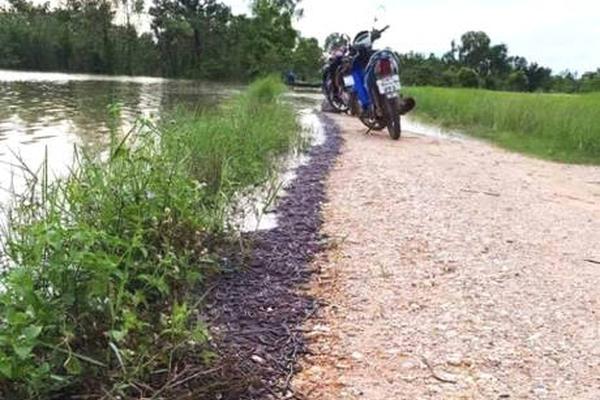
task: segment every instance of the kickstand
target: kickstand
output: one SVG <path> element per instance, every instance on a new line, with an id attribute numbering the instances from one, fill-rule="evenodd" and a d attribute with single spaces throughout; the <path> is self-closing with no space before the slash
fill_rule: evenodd
<path id="1" fill-rule="evenodd" d="M 365 135 L 370 135 L 373 129 L 372 127 L 369 127 L 367 131 L 366 130 Z"/>

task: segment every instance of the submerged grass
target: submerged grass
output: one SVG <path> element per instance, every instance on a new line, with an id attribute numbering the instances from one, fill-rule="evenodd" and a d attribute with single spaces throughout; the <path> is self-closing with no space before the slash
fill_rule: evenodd
<path id="1" fill-rule="evenodd" d="M 600 164 L 600 94 L 584 94 L 580 95 L 515 93 L 468 89 L 453 89 L 426 87 L 413 87 L 406 92 L 417 99 L 416 114 L 446 127 L 465 129 L 466 133 L 490 140 L 508 149 L 530 154 L 547 159 L 571 163 Z"/>
<path id="2" fill-rule="evenodd" d="M 299 131 L 293 109 L 278 99 L 285 88 L 276 80 L 266 78 L 214 111 L 199 114 L 181 110 L 159 128 L 146 124 L 133 134 L 113 139 L 107 153 L 95 156 L 79 150 L 76 164 L 68 177 L 49 182 L 46 170 L 39 174 L 31 173 L 27 193 L 21 197 L 9 216 L 4 252 L 8 260 L 2 266 L 0 305 L 0 398 L 7 399 L 67 398 L 69 394 L 90 395 L 108 399 L 151 396 L 166 389 L 175 374 L 181 374 L 181 360 L 191 352 L 206 363 L 198 368 L 208 368 L 212 355 L 208 349 L 208 333 L 196 311 L 192 288 L 219 268 L 219 249 L 231 232 L 227 229 L 228 213 L 237 193 L 246 187 L 264 182 L 276 166 L 277 158 L 292 147 Z"/>

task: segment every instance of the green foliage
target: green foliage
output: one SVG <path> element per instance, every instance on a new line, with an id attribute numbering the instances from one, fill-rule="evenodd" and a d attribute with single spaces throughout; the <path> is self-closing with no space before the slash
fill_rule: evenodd
<path id="1" fill-rule="evenodd" d="M 580 84 L 580 90 L 583 92 L 596 92 L 600 91 L 600 68 L 595 72 L 589 72 L 583 75 Z"/>
<path id="2" fill-rule="evenodd" d="M 1 266 L 3 287 L 0 297 L 0 398 L 46 398 L 57 393 L 97 394 L 103 392 L 128 398 L 133 393 L 144 393 L 150 385 L 156 385 L 180 364 L 185 355 L 192 352 L 197 360 L 210 358 L 207 329 L 197 315 L 193 287 L 218 270 L 217 250 L 231 229 L 226 229 L 231 205 L 240 189 L 264 182 L 275 167 L 278 156 L 290 149 L 299 131 L 291 107 L 279 101 L 282 85 L 273 78 L 257 83 L 216 111 L 200 114 L 181 110 L 160 129 L 146 123 L 129 135 L 114 135 L 108 152 L 95 155 L 81 152 L 70 176 L 48 183 L 47 170 L 31 176 L 29 191 L 11 213 L 5 251 L 10 261 Z M 109 110 L 116 116 L 118 107 Z"/>
<path id="3" fill-rule="evenodd" d="M 152 27 L 163 62 L 163 73 L 169 76 L 183 76 L 197 78 L 238 79 L 245 80 L 272 73 L 280 73 L 292 69 L 301 75 L 316 76 L 319 72 L 321 51 L 315 39 L 303 39 L 292 25 L 292 20 L 298 13 L 297 2 L 293 0 L 257 0 L 252 3 L 252 17 L 242 16 L 232 16 L 230 8 L 220 2 L 213 0 L 191 2 L 183 0 L 155 0 L 149 12 L 152 17 Z"/>
<path id="4" fill-rule="evenodd" d="M 468 133 L 489 139 L 507 148 L 559 161 L 596 164 L 600 164 L 600 117 L 597 111 L 600 106 L 600 94 L 581 95 L 513 93 L 466 89 L 451 89 L 424 87 L 411 88 L 406 92 L 418 99 L 417 113 L 445 126 L 465 129 Z"/>
<path id="5" fill-rule="evenodd" d="M 461 67 L 457 74 L 457 79 L 458 83 L 461 87 L 470 88 L 474 88 L 479 87 L 479 75 L 473 68 Z"/>
<path id="6" fill-rule="evenodd" d="M 323 62 L 322 55 L 323 52 L 319 45 L 317 40 L 313 38 L 309 39 L 299 38 L 297 45 L 292 57 L 293 62 L 292 69 L 302 80 L 319 80 L 320 76 L 319 72 Z"/>
<path id="7" fill-rule="evenodd" d="M 451 49 L 440 58 L 432 54 L 428 56 L 412 52 L 399 55 L 401 68 L 401 79 L 404 84 L 420 86 L 471 87 L 480 87 L 494 90 L 562 92 L 572 93 L 579 91 L 600 91 L 600 79 L 595 80 L 596 73 L 591 72 L 584 74 L 580 80 L 571 73 L 567 71 L 558 75 L 552 75 L 552 70 L 534 63 L 530 63 L 523 57 L 508 55 L 508 47 L 503 44 L 493 45 L 488 35 L 484 32 L 478 32 L 470 31 L 461 36 L 461 43 L 451 42 Z M 473 74 L 469 71 L 474 71 L 478 77 L 476 86 Z"/>
<path id="8" fill-rule="evenodd" d="M 76 0 L 68 2 L 66 8 L 50 9 L 47 4 L 40 6 L 34 6 L 24 2 L 7 10 L 0 10 L 0 53 L 6 56 L 0 58 L 0 68 L 12 68 L 30 70 L 40 70 L 129 74 L 156 74 L 158 57 L 151 35 L 138 35 L 133 25 L 121 26 L 112 23 L 115 14 L 109 2 L 102 0 L 83 1 Z"/>
<path id="9" fill-rule="evenodd" d="M 425 55 L 411 52 L 406 54 L 399 54 L 401 81 L 406 84 L 415 85 L 425 85 L 444 86 L 450 83 L 454 84 L 456 79 L 456 74 L 453 67 L 446 69 L 446 65 L 433 54 L 426 57 Z M 453 72 L 450 74 L 450 69 Z"/>
<path id="10" fill-rule="evenodd" d="M 581 89 L 581 83 L 574 74 L 568 71 L 565 71 L 560 74 L 554 77 L 553 80 L 552 87 L 553 91 L 565 93 L 574 93 L 580 91 L 585 91 Z M 585 81 L 585 76 L 581 79 Z"/>
<path id="11" fill-rule="evenodd" d="M 521 70 L 518 70 L 513 72 L 508 76 L 506 84 L 508 89 L 514 91 L 526 91 L 529 85 L 529 81 L 525 72 Z"/>
<path id="12" fill-rule="evenodd" d="M 528 89 L 530 92 L 539 91 L 549 91 L 552 85 L 552 72 L 549 68 L 545 68 L 540 66 L 536 63 L 531 63 L 528 68 L 524 70 L 528 80 Z"/>
<path id="13" fill-rule="evenodd" d="M 7 9 L 0 8 L 0 68 L 141 75 L 162 75 L 173 77 L 206 78 L 226 80 L 246 80 L 294 69 L 301 75 L 317 76 L 320 66 L 320 50 L 316 40 L 302 38 L 292 25 L 292 20 L 301 13 L 295 0 L 255 0 L 252 5 L 253 16 L 234 16 L 228 6 L 217 0 L 188 1 L 184 0 L 154 0 L 150 9 L 152 33 L 138 33 L 132 21 L 133 17 L 140 14 L 143 8 L 141 1 L 123 0 L 70 0 L 63 6 L 51 9 L 48 5 L 36 6 L 23 0 L 13 0 L 13 5 Z M 115 24 L 115 15 L 125 17 L 125 24 Z"/>
<path id="14" fill-rule="evenodd" d="M 462 45 L 458 49 L 460 63 L 466 67 L 476 71 L 483 76 L 487 74 L 490 56 L 490 45 L 491 41 L 488 35 L 484 32 L 477 32 L 471 31 L 464 34 L 461 38 Z"/>

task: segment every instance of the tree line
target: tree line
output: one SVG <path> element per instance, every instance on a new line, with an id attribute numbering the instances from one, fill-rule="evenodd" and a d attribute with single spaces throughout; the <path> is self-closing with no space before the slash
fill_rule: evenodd
<path id="1" fill-rule="evenodd" d="M 9 0 L 9 7 L 0 8 L 0 68 L 43 71 L 85 72 L 111 74 L 145 75 L 234 80 L 245 80 L 270 73 L 294 70 L 300 77 L 315 78 L 321 65 L 322 52 L 316 39 L 304 38 L 291 25 L 300 12 L 296 0 L 253 0 L 250 16 L 232 14 L 231 8 L 216 0 L 154 0 L 149 10 L 144 10 L 144 0 L 68 0 L 61 7 L 51 8 L 48 4 L 36 5 L 26 0 Z M 139 32 L 134 19 L 147 12 L 151 20 L 151 32 Z M 126 19 L 124 23 L 115 23 L 115 16 L 117 12 Z"/>
<path id="2" fill-rule="evenodd" d="M 543 91 L 548 92 L 564 92 L 568 93 L 600 91 L 600 69 L 594 72 L 587 72 L 580 76 L 568 71 L 554 74 L 551 69 L 532 62 L 521 56 L 510 56 L 507 45 L 503 44 L 492 45 L 491 39 L 485 32 L 471 31 L 462 35 L 459 43 L 452 41 L 450 50 L 440 57 L 433 54 L 427 55 L 411 52 L 399 55 L 401 68 L 401 77 L 404 84 L 411 85 L 423 85 L 453 87 L 482 88 L 494 90 L 503 90 L 529 92 Z"/>
<path id="3" fill-rule="evenodd" d="M 149 9 L 145 9 L 144 0 L 68 0 L 59 7 L 51 8 L 48 4 L 36 5 L 26 0 L 9 0 L 9 6 L 0 9 L 0 68 L 25 70 L 79 72 L 234 80 L 248 80 L 261 75 L 294 71 L 301 80 L 318 80 L 324 53 L 316 39 L 303 37 L 292 27 L 293 20 L 301 15 L 297 0 L 251 0 L 251 15 L 233 15 L 231 8 L 217 0 L 153 0 Z M 570 93 L 600 91 L 600 69 L 579 76 L 569 71 L 553 74 L 552 70 L 519 56 L 510 56 L 506 44 L 493 44 L 487 33 L 473 31 L 463 34 L 458 43 L 452 41 L 450 50 L 441 57 L 412 52 L 400 54 L 402 82 L 407 85 L 485 88 L 494 90 L 564 92 Z M 150 19 L 150 32 L 140 32 L 135 22 L 142 16 Z M 115 23 L 117 11 L 124 21 Z"/>

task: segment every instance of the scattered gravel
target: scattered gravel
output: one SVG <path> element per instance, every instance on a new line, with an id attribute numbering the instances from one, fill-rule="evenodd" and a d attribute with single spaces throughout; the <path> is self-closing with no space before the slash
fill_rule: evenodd
<path id="1" fill-rule="evenodd" d="M 600 400 L 600 264 L 600 168 L 551 163 L 510 153 L 480 141 L 468 139 L 434 138 L 406 134 L 396 143 L 385 135 L 365 136 L 361 124 L 347 117 L 334 117 L 344 129 L 345 146 L 341 157 L 328 179 L 323 232 L 331 238 L 330 248 L 313 263 L 321 272 L 313 281 L 313 293 L 330 304 L 319 313 L 318 325 L 308 325 L 311 355 L 304 358 L 304 371 L 295 378 L 295 387 L 309 399 L 329 400 L 352 399 L 529 399 Z"/>

